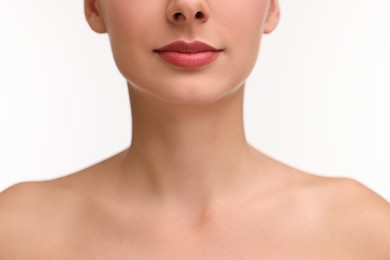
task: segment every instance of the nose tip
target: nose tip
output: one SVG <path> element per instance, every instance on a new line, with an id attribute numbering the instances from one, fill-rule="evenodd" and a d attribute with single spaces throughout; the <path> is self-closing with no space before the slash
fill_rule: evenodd
<path id="1" fill-rule="evenodd" d="M 178 24 L 189 24 L 199 21 L 197 22 L 203 23 L 207 21 L 209 17 L 209 14 L 207 6 L 202 0 L 197 0 L 187 1 L 189 0 L 183 1 L 177 0 L 171 2 L 169 7 L 167 11 L 168 19 L 171 23 Z"/>

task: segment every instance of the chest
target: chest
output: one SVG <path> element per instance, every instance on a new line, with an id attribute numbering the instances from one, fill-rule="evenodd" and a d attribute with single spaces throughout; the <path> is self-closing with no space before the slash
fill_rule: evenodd
<path id="1" fill-rule="evenodd" d="M 70 259 L 74 260 L 83 259 L 157 259 L 161 260 L 192 259 L 238 259 L 242 260 L 263 259 L 271 260 L 286 259 L 359 259 L 350 249 L 346 250 L 343 246 L 342 240 L 335 239 L 335 233 L 328 230 L 328 226 L 315 214 L 308 214 L 284 209 L 276 209 L 263 211 L 243 212 L 238 211 L 209 222 L 204 228 L 189 228 L 175 216 L 169 217 L 163 217 L 158 213 L 148 215 L 137 213 L 123 217 L 118 213 L 113 214 L 99 213 L 82 215 L 52 226 L 50 234 L 36 239 L 42 239 L 42 247 L 34 250 L 29 250 L 30 254 L 34 254 L 33 259 Z"/>
<path id="2" fill-rule="evenodd" d="M 103 260 L 108 259 L 139 259 L 180 260 L 184 259 L 193 260 L 207 260 L 224 259 L 228 260 L 238 259 L 242 260 L 265 259 L 269 260 L 302 259 L 336 259 L 353 260 L 363 259 L 343 249 L 342 246 L 336 246 L 328 247 L 328 244 L 316 244 L 309 240 L 305 241 L 308 243 L 285 241 L 268 241 L 266 244 L 259 241 L 249 241 L 249 239 L 244 237 L 238 237 L 229 239 L 225 238 L 220 240 L 207 243 L 192 243 L 180 241 L 167 241 L 156 244 L 149 241 L 137 242 L 124 242 L 114 243 L 102 240 L 98 242 L 79 241 L 78 246 L 67 247 L 63 245 L 49 249 L 38 254 L 36 259 L 72 259 L 76 260 L 89 259 Z"/>
<path id="3" fill-rule="evenodd" d="M 266 225 L 243 225 L 227 226 L 214 232 L 198 233 L 189 232 L 188 234 L 179 232 L 173 228 L 171 232 L 167 230 L 154 230 L 143 226 L 133 227 L 135 232 L 116 230 L 112 228 L 96 227 L 92 230 L 88 228 L 80 228 L 80 233 L 76 233 L 60 243 L 52 243 L 52 257 L 44 258 L 51 255 L 50 251 L 42 252 L 40 259 L 143 259 L 175 260 L 190 259 L 227 259 L 238 259 L 242 260 L 265 259 L 356 259 L 360 259 L 343 248 L 341 244 L 336 243 L 324 233 L 317 230 L 308 230 L 303 224 L 300 228 L 293 224 L 289 228 L 274 226 L 271 222 Z"/>

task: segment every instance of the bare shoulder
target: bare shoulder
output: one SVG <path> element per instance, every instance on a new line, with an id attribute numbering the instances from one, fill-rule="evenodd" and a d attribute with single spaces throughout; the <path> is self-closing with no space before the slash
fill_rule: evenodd
<path id="1" fill-rule="evenodd" d="M 322 212 L 326 226 L 324 228 L 331 238 L 333 236 L 334 242 L 343 243 L 345 248 L 355 252 L 364 259 L 390 259 L 390 204 L 385 199 L 363 184 L 356 180 L 349 178 L 333 178 L 319 177 L 315 188 L 317 197 L 322 199 L 324 207 Z"/>
<path id="2" fill-rule="evenodd" d="M 0 259 L 19 259 L 20 256 L 30 256 L 34 255 L 34 250 L 43 249 L 56 241 L 51 238 L 59 237 L 59 235 L 66 227 L 64 219 L 74 210 L 76 199 L 74 199 L 72 193 L 67 191 L 65 187 L 57 185 L 54 181 L 31 181 L 14 184 L 0 193 Z M 47 241 L 43 244 L 42 245 L 42 241 Z"/>
<path id="3" fill-rule="evenodd" d="M 388 201 L 362 183 L 352 178 L 328 178 L 324 182 L 321 192 L 327 192 L 328 206 L 329 211 L 337 216 L 340 214 L 348 217 L 355 216 L 349 221 L 362 221 L 362 226 L 369 221 L 376 220 L 377 225 L 390 223 L 390 205 Z M 390 225 L 387 226 L 390 232 Z M 382 227 L 386 229 L 386 226 Z"/>
<path id="4" fill-rule="evenodd" d="M 12 259 L 16 258 L 15 253 L 13 253 L 20 249 L 16 246 L 19 237 L 21 243 L 28 241 L 22 241 L 27 237 L 28 233 L 32 233 L 33 226 L 37 226 L 39 220 L 35 212 L 41 207 L 42 199 L 38 200 L 34 199 L 38 196 L 44 198 L 47 196 L 40 196 L 41 190 L 36 188 L 38 186 L 30 182 L 24 182 L 13 185 L 0 193 L 0 259 Z"/>
<path id="5" fill-rule="evenodd" d="M 9 227 L 14 226 L 10 224 L 24 224 L 20 223 L 22 217 L 32 213 L 41 209 L 45 204 L 49 203 L 50 199 L 54 197 L 49 196 L 49 193 L 47 189 L 47 185 L 45 185 L 40 182 L 28 181 L 30 182 L 23 182 L 15 184 L 9 187 L 0 193 L 0 216 L 1 220 L 0 223 L 1 231 L 3 231 Z"/>
<path id="6" fill-rule="evenodd" d="M 53 208 L 53 206 L 64 199 L 71 194 L 69 188 L 67 192 L 67 187 L 63 185 L 59 185 L 55 180 L 49 180 L 47 181 L 28 181 L 15 184 L 9 187 L 0 193 L 0 217 L 5 218 L 9 216 L 16 217 L 14 213 L 22 213 L 21 217 L 26 214 L 31 214 L 40 212 L 44 208 L 46 212 Z"/>
<path id="7" fill-rule="evenodd" d="M 34 242 L 38 243 L 45 239 L 51 242 L 69 236 L 71 231 L 77 229 L 82 221 L 85 221 L 86 217 L 90 216 L 92 211 L 99 207 L 96 199 L 97 195 L 104 193 L 106 179 L 97 176 L 106 176 L 105 172 L 111 171 L 117 157 L 116 155 L 101 162 L 73 173 L 55 179 L 39 181 L 28 181 L 15 184 L 9 187 L 0 193 L 0 259 L 10 259 L 2 255 L 2 254 L 12 247 L 22 244 L 24 248 L 30 248 L 34 247 Z M 104 198 L 103 195 L 98 198 Z M 36 248 L 42 248 L 41 245 Z M 49 246 L 48 242 L 44 243 Z"/>

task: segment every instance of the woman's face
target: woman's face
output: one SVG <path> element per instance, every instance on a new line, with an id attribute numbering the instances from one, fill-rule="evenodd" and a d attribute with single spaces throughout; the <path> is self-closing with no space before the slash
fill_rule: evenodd
<path id="1" fill-rule="evenodd" d="M 85 0 L 85 13 L 89 24 L 93 30 L 99 33 L 108 32 L 115 62 L 119 70 L 128 82 L 130 87 L 145 94 L 153 96 L 170 103 L 179 104 L 190 104 L 211 103 L 238 90 L 243 84 L 255 65 L 260 45 L 262 34 L 271 32 L 276 26 L 279 19 L 279 8 L 277 0 Z M 182 40 L 188 42 L 201 41 L 223 50 L 215 60 L 203 66 L 194 68 L 185 68 L 174 65 L 163 60 L 154 50 L 162 47 L 176 40 Z"/>

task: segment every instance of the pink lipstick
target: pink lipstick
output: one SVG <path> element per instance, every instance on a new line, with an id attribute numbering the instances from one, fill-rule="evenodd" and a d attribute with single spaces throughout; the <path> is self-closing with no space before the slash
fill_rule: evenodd
<path id="1" fill-rule="evenodd" d="M 162 59 L 172 64 L 180 67 L 189 68 L 194 68 L 202 66 L 210 63 L 216 59 L 223 50 L 213 47 L 202 42 L 198 41 L 187 43 L 183 41 L 176 41 L 161 48 L 154 50 Z"/>

